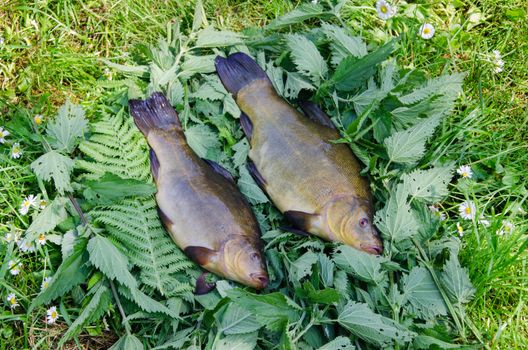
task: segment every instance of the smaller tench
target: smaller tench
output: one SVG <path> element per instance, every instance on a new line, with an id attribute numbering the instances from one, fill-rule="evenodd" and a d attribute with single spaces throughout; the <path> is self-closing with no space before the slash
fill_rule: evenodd
<path id="1" fill-rule="evenodd" d="M 250 143 L 248 169 L 256 181 L 267 193 L 277 207 L 298 230 L 314 234 L 327 240 L 341 242 L 371 254 L 380 255 L 383 250 L 382 241 L 372 222 L 373 216 L 372 199 L 367 181 L 360 174 L 360 165 L 348 145 L 331 142 L 341 137 L 326 114 L 315 104 L 307 102 L 301 104 L 304 115 L 294 108 L 277 93 L 264 70 L 249 55 L 239 52 L 225 58 L 218 56 L 215 61 L 217 73 L 226 89 L 233 95 L 238 106 L 242 112 L 240 119 L 242 128 Z"/>
<path id="2" fill-rule="evenodd" d="M 184 252 L 190 258 L 205 269 L 225 278 L 233 280 L 260 290 L 267 286 L 268 278 L 258 224 L 249 205 L 239 191 L 229 172 L 216 163 L 199 158 L 188 145 L 177 114 L 162 93 L 154 93 L 148 100 L 129 100 L 130 111 L 136 125 L 146 138 L 150 147 L 150 155 L 151 171 L 157 187 L 156 199 L 160 218 L 173 240 Z M 203 275 L 197 280 L 196 293 L 201 294 L 208 292 L 212 287 L 205 282 Z"/>

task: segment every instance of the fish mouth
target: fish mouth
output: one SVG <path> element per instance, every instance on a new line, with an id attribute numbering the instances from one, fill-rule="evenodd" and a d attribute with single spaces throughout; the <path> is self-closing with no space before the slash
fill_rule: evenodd
<path id="1" fill-rule="evenodd" d="M 361 250 L 373 255 L 379 256 L 381 255 L 383 251 L 383 247 L 379 245 L 361 245 Z"/>
<path id="2" fill-rule="evenodd" d="M 258 290 L 266 288 L 269 282 L 269 279 L 266 273 L 251 273 L 250 276 L 253 288 L 258 289 Z"/>

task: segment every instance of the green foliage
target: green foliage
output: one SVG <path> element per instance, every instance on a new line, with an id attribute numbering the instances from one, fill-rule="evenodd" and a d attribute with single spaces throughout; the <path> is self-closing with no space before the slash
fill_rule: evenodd
<path id="1" fill-rule="evenodd" d="M 321 80 L 326 78 L 328 68 L 326 63 L 314 44 L 304 36 L 297 34 L 291 34 L 287 38 L 288 47 L 291 51 L 292 58 L 299 72 L 300 72 L 308 77 L 317 85 L 319 85 Z"/>
<path id="2" fill-rule="evenodd" d="M 58 192 L 62 195 L 66 192 L 70 192 L 72 189 L 70 183 L 70 175 L 74 166 L 74 161 L 68 157 L 54 150 L 51 150 L 41 156 L 31 164 L 31 169 L 35 172 L 36 176 L 46 181 L 53 180 Z"/>
<path id="3" fill-rule="evenodd" d="M 146 182 L 134 179 L 124 179 L 115 174 L 109 173 L 105 173 L 102 177 L 97 180 L 89 180 L 84 182 L 83 184 L 86 188 L 83 193 L 84 197 L 94 203 L 103 204 L 110 204 L 128 197 L 144 197 L 152 195 L 157 191 L 154 185 Z"/>
<path id="4" fill-rule="evenodd" d="M 88 121 L 85 117 L 85 112 L 81 106 L 72 104 L 68 101 L 58 109 L 58 115 L 56 119 L 47 124 L 47 134 L 50 143 L 53 148 L 59 151 L 67 153 L 71 153 L 77 145 L 79 139 L 83 136 L 87 129 Z"/>

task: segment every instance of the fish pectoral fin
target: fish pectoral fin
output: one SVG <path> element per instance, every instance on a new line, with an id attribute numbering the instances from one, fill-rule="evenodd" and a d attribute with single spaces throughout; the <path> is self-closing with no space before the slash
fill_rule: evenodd
<path id="1" fill-rule="evenodd" d="M 184 249 L 184 253 L 192 260 L 198 264 L 203 266 L 209 263 L 217 253 L 217 252 L 211 249 L 205 247 L 197 246 L 189 246 Z"/>
<path id="2" fill-rule="evenodd" d="M 306 237 L 310 235 L 309 233 L 299 229 L 293 227 L 287 226 L 279 226 L 279 229 L 283 231 L 290 232 L 302 237 Z"/>
<path id="3" fill-rule="evenodd" d="M 240 116 L 240 121 L 242 129 L 248 141 L 251 141 L 252 135 L 253 126 L 251 121 L 247 115 L 243 112 L 242 112 Z"/>
<path id="4" fill-rule="evenodd" d="M 153 149 L 150 149 L 149 154 L 150 159 L 151 171 L 155 181 L 157 181 L 159 170 L 160 164 L 158 159 Z"/>
<path id="5" fill-rule="evenodd" d="M 197 278 L 195 288 L 195 294 L 198 295 L 203 295 L 208 293 L 214 289 L 216 285 L 216 283 L 210 283 L 206 280 L 208 273 L 206 272 L 202 272 L 202 274 Z"/>
<path id="6" fill-rule="evenodd" d="M 291 224 L 296 228 L 305 232 L 310 232 L 313 221 L 320 215 L 307 213 L 299 211 L 287 211 L 283 214 Z"/>
<path id="7" fill-rule="evenodd" d="M 225 178 L 233 183 L 235 183 L 235 181 L 233 177 L 230 172 L 219 164 L 211 160 L 207 159 L 203 159 L 206 163 L 210 165 L 215 172 L 221 175 Z"/>
<path id="8" fill-rule="evenodd" d="M 334 125 L 328 115 L 316 104 L 310 101 L 304 100 L 299 100 L 297 103 L 305 115 L 307 117 L 311 120 L 315 122 L 330 128 L 336 129 Z"/>
<path id="9" fill-rule="evenodd" d="M 266 180 L 265 182 L 265 180 L 256 167 L 256 166 L 252 161 L 248 159 L 246 166 L 248 171 L 251 175 L 257 184 L 261 189 L 265 191 Z"/>

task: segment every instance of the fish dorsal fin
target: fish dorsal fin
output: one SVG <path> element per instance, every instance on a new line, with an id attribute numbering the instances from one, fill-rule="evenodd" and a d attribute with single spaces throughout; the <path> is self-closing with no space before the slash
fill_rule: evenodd
<path id="1" fill-rule="evenodd" d="M 211 249 L 205 247 L 197 246 L 189 246 L 184 249 L 184 253 L 192 260 L 198 264 L 203 266 L 209 263 L 217 253 L 217 252 Z"/>
<path id="2" fill-rule="evenodd" d="M 259 187 L 263 190 L 265 190 L 266 181 L 263 177 L 259 172 L 255 165 L 252 161 L 248 159 L 246 166 L 249 172 Z"/>
<path id="3" fill-rule="evenodd" d="M 150 149 L 149 153 L 151 169 L 151 172 L 155 181 L 157 181 L 159 170 L 160 164 L 158 159 L 153 149 Z"/>
<path id="4" fill-rule="evenodd" d="M 313 225 L 313 221 L 317 219 L 318 215 L 299 211 L 287 211 L 283 214 L 291 224 L 297 229 L 306 232 L 310 232 Z"/>
<path id="5" fill-rule="evenodd" d="M 253 128 L 252 122 L 246 114 L 242 112 L 240 116 L 240 121 L 242 129 L 248 141 L 251 141 L 252 134 Z"/>
<path id="6" fill-rule="evenodd" d="M 230 172 L 223 167 L 219 164 L 211 160 L 207 159 L 202 159 L 208 164 L 209 164 L 214 171 L 222 176 L 228 180 L 234 183 L 235 183 L 235 181 Z"/>
<path id="7" fill-rule="evenodd" d="M 332 129 L 336 129 L 334 125 L 331 120 L 326 113 L 324 113 L 320 107 L 316 104 L 310 101 L 304 100 L 299 100 L 298 103 L 299 106 L 305 115 L 307 117 L 311 120 L 315 122 L 330 128 Z"/>

